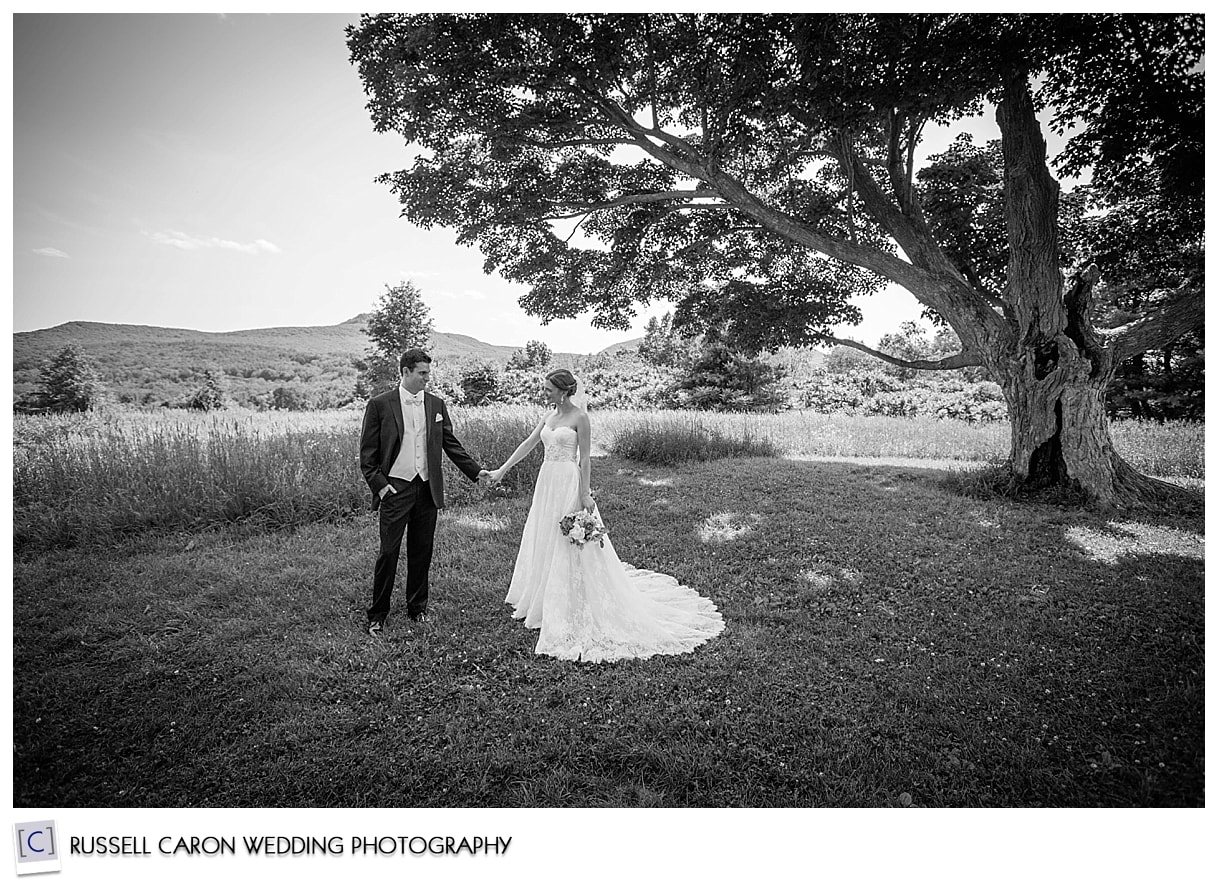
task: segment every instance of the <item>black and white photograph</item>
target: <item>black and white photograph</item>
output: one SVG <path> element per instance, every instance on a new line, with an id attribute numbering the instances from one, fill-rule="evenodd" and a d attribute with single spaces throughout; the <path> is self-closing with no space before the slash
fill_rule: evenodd
<path id="1" fill-rule="evenodd" d="M 12 14 L 12 799 L 17 873 L 38 872 L 54 831 L 61 878 L 250 878 L 275 853 L 371 879 L 576 873 L 562 847 L 583 854 L 588 878 L 646 877 L 645 850 L 710 879 L 731 865 L 782 877 L 785 855 L 830 878 L 1029 878 L 1034 838 L 1074 852 L 1041 878 L 1177 878 L 1200 847 L 1189 834 L 1205 814 L 1204 15 L 1198 12 L 533 12 Z M 984 809 L 1196 809 L 1099 815 L 1146 837 L 1135 855 L 1076 853 L 1095 812 L 997 814 Z M 868 831 L 929 850 L 905 869 L 875 848 Z M 1002 847 L 1005 858 L 927 858 L 931 845 Z"/>

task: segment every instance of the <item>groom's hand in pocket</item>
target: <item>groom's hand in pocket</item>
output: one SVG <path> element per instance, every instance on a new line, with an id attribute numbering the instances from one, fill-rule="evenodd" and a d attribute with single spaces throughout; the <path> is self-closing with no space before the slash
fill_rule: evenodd
<path id="1" fill-rule="evenodd" d="M 389 495 L 397 492 L 395 488 L 391 484 L 387 484 L 381 491 L 379 495 L 379 499 L 383 500 Z"/>

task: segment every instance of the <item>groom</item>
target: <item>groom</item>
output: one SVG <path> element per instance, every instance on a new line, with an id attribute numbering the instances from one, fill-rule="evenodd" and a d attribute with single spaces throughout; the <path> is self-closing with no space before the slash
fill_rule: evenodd
<path id="1" fill-rule="evenodd" d="M 454 435 L 444 400 L 424 391 L 430 378 L 431 356 L 419 349 L 407 350 L 400 358 L 400 385 L 392 391 L 371 398 L 366 406 L 360 442 L 360 467 L 373 493 L 372 510 L 379 510 L 380 548 L 374 570 L 372 603 L 367 612 L 367 634 L 377 635 L 382 629 L 390 607 L 402 541 L 405 534 L 407 559 L 406 604 L 408 618 L 422 623 L 427 621 L 428 581 L 438 509 L 444 506 L 441 449 L 473 482 L 488 473 L 469 455 Z"/>

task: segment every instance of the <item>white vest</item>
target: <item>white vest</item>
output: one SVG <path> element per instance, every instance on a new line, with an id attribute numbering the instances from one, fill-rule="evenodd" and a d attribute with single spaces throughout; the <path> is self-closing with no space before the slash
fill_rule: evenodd
<path id="1" fill-rule="evenodd" d="M 400 450 L 389 473 L 390 477 L 411 481 L 418 475 L 425 481 L 429 480 L 426 450 L 428 426 L 426 420 L 425 406 L 422 402 L 425 392 L 419 392 L 419 404 L 415 404 L 404 388 L 399 385 L 398 389 L 403 415 L 403 430 Z"/>

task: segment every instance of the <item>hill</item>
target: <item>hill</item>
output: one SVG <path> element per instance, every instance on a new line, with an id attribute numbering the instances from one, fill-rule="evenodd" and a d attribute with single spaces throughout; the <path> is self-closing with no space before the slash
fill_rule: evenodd
<path id="1" fill-rule="evenodd" d="M 597 354 L 603 355 L 616 356 L 620 353 L 623 352 L 636 350 L 639 345 L 645 339 L 642 337 L 638 337 L 607 347 Z"/>
<path id="2" fill-rule="evenodd" d="M 200 387 L 207 369 L 222 373 L 226 394 L 239 403 L 254 404 L 271 396 L 276 388 L 283 386 L 312 399 L 316 406 L 336 406 L 349 399 L 357 376 L 353 361 L 363 356 L 369 340 L 363 332 L 368 316 L 364 313 L 334 326 L 281 327 L 221 332 L 93 322 L 70 322 L 46 329 L 14 334 L 14 394 L 18 397 L 36 387 L 41 363 L 68 344 L 76 345 L 97 364 L 106 388 L 116 399 L 151 404 L 179 400 Z M 432 337 L 430 353 L 437 359 L 437 375 L 447 366 L 478 360 L 504 365 L 518 348 L 485 343 L 467 335 L 436 332 Z M 556 365 L 569 366 L 576 356 L 560 352 L 554 356 Z"/>
<path id="3" fill-rule="evenodd" d="M 76 321 L 45 329 L 14 334 L 14 395 L 16 399 L 36 388 L 41 364 L 68 344 L 75 344 L 96 364 L 110 399 L 145 405 L 180 402 L 201 388 L 208 370 L 220 373 L 226 398 L 239 405 L 266 407 L 281 388 L 304 405 L 315 408 L 339 407 L 352 400 L 357 373 L 354 362 L 365 354 L 368 340 L 363 331 L 369 315 L 363 313 L 337 325 L 280 327 L 220 332 L 150 326 Z M 436 381 L 452 380 L 471 362 L 489 362 L 502 368 L 520 347 L 493 345 L 464 334 L 434 332 L 429 352 L 437 359 L 433 374 Z M 820 365 L 825 357 L 821 351 L 784 349 L 766 358 L 797 378 Z M 618 362 L 631 359 L 642 338 L 634 338 L 606 348 L 596 355 Z M 555 352 L 553 366 L 573 368 L 579 355 Z"/>

